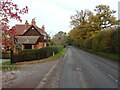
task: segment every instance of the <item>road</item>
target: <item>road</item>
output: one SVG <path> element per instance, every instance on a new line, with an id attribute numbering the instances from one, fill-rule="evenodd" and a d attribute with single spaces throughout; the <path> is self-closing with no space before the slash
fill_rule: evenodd
<path id="1" fill-rule="evenodd" d="M 118 88 L 118 65 L 117 63 L 107 59 L 91 54 L 82 50 L 78 49 L 74 47 L 69 47 L 66 56 L 64 58 L 65 63 L 64 64 L 61 75 L 60 79 L 59 88 Z"/>
<path id="2" fill-rule="evenodd" d="M 8 82 L 4 83 L 3 84 L 3 88 L 118 88 L 119 83 L 118 80 L 118 63 L 93 54 L 87 52 L 76 48 L 72 46 L 69 46 L 67 51 L 65 55 L 58 60 L 49 62 L 35 64 L 29 65 L 25 65 L 25 68 L 19 71 L 19 72 L 14 79 Z"/>

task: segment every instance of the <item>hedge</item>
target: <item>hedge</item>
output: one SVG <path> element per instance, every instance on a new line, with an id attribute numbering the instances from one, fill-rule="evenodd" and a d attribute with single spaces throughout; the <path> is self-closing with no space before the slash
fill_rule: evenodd
<path id="1" fill-rule="evenodd" d="M 116 31 L 112 29 L 108 30 L 107 30 L 105 34 L 104 32 L 104 38 L 103 36 L 102 40 L 100 44 L 99 51 L 108 53 L 112 53 L 113 52 L 112 49 L 111 43 L 113 40 L 112 36 L 113 38 L 113 33 Z"/>
<path id="2" fill-rule="evenodd" d="M 56 46 L 52 46 L 46 47 L 39 49 L 33 49 L 35 50 L 31 49 L 27 49 L 19 52 L 20 53 L 13 54 L 12 63 L 20 62 L 29 61 L 37 60 L 49 57 L 53 55 L 53 52 L 55 54 L 61 51 L 64 47 L 62 45 L 58 45 Z"/>
<path id="3" fill-rule="evenodd" d="M 111 43 L 112 47 L 112 51 L 115 53 L 120 54 L 120 27 L 118 27 L 116 31 L 115 29 L 115 32 L 111 35 L 113 36 L 112 39 Z"/>
<path id="4" fill-rule="evenodd" d="M 101 49 L 102 40 L 104 39 L 106 32 L 107 31 L 102 31 L 97 34 L 96 35 L 93 39 L 92 44 L 92 50 L 97 51 L 101 51 L 100 47 Z"/>
<path id="5" fill-rule="evenodd" d="M 4 59 L 10 59 L 10 51 L 5 52 L 7 53 L 2 53 L 1 58 Z"/>
<path id="6" fill-rule="evenodd" d="M 118 54 L 120 55 L 120 47 L 119 49 L 120 45 L 120 27 L 116 28 L 109 28 L 111 29 L 101 31 L 97 33 L 94 37 L 85 39 L 84 42 L 84 48 L 99 52 L 109 53 Z"/>
<path id="7" fill-rule="evenodd" d="M 84 48 L 88 49 L 92 49 L 92 42 L 93 38 L 87 38 L 89 39 L 85 39 L 84 42 Z"/>

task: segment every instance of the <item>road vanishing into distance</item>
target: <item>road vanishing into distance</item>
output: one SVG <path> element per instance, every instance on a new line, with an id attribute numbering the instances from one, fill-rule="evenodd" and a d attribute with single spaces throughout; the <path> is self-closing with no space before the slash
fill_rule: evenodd
<path id="1" fill-rule="evenodd" d="M 118 88 L 118 87 L 120 84 L 118 78 L 118 73 L 119 75 L 118 68 L 118 63 L 93 54 L 87 52 L 72 46 L 68 46 L 68 49 L 64 57 L 60 58 L 60 60 L 53 61 L 42 63 L 35 64 L 31 65 L 26 65 L 27 69 L 24 70 L 24 69 L 20 71 L 20 72 L 16 78 L 8 83 L 3 85 L 3 88 L 43 88 Z M 23 66 L 25 66 L 24 64 Z"/>

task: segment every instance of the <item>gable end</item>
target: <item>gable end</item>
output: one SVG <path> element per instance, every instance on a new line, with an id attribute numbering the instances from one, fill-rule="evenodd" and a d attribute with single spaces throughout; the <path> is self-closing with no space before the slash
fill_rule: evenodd
<path id="1" fill-rule="evenodd" d="M 42 34 L 32 25 L 26 30 L 28 31 L 24 32 L 23 36 L 42 36 Z"/>

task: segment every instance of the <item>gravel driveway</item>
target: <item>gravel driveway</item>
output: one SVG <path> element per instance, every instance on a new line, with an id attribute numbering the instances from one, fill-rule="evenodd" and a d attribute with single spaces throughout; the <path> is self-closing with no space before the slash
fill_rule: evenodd
<path id="1" fill-rule="evenodd" d="M 43 63 L 34 64 L 26 65 L 21 65 L 22 69 L 21 70 L 9 71 L 3 71 L 2 76 L 2 87 L 5 88 L 34 88 L 38 86 L 40 82 L 43 78 L 44 76 L 51 68 L 57 61 L 58 63 L 58 60 L 54 61 L 51 61 Z"/>

